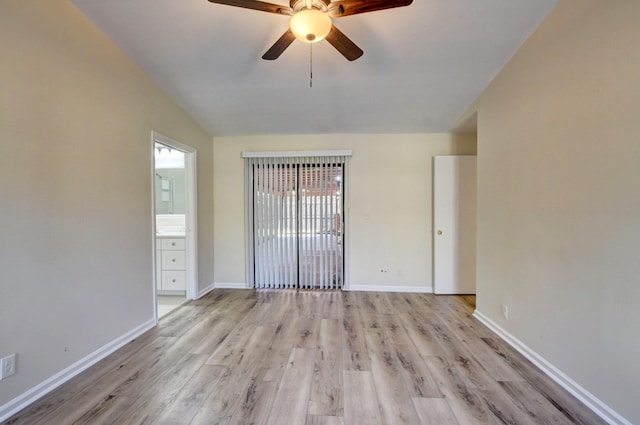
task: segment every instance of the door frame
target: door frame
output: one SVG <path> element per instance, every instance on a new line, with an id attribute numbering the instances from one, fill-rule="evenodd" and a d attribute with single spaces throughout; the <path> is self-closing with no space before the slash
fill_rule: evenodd
<path id="1" fill-rule="evenodd" d="M 179 142 L 152 130 L 151 135 L 151 148 L 152 202 L 152 238 L 153 294 L 154 318 L 157 323 L 157 279 L 159 278 L 156 274 L 156 250 L 155 195 L 156 191 L 155 174 L 155 143 L 159 143 L 181 151 L 185 153 L 185 247 L 186 269 L 186 299 L 194 300 L 198 297 L 197 280 L 197 260 L 198 256 L 197 249 L 197 172 L 196 168 L 197 158 L 197 149 Z"/>

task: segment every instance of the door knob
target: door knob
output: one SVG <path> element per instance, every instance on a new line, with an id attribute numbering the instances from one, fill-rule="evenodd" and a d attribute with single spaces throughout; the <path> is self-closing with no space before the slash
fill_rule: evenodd
<path id="1" fill-rule="evenodd" d="M 443 234 L 442 230 L 438 230 L 437 233 L 438 235 L 442 235 Z"/>

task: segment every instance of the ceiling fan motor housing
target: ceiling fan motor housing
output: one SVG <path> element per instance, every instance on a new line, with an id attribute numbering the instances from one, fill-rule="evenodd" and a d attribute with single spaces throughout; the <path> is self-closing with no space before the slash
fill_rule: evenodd
<path id="1" fill-rule="evenodd" d="M 314 8 L 322 11 L 323 12 L 327 12 L 330 1 L 316 0 L 293 0 L 290 2 L 290 6 L 294 13 L 298 12 L 304 9 L 309 9 Z"/>

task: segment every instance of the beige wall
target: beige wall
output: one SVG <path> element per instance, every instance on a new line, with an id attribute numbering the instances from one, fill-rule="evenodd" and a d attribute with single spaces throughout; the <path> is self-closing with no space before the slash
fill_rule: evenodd
<path id="1" fill-rule="evenodd" d="M 214 222 L 215 282 L 219 284 L 246 283 L 245 270 L 244 209 L 244 167 L 241 151 L 273 151 L 351 149 L 354 153 L 351 160 L 350 181 L 351 208 L 348 213 L 350 222 L 350 281 L 352 285 L 424 289 L 432 287 L 432 159 L 434 155 L 475 154 L 475 136 L 459 136 L 447 134 L 373 135 L 343 135 L 227 137 L 214 138 Z"/>
<path id="2" fill-rule="evenodd" d="M 150 136 L 152 129 L 198 149 L 199 278 L 201 288 L 213 283 L 212 152 L 211 137 L 183 112 L 68 1 L 32 0 L 5 0 L 0 3 L 0 222 L 0 356 L 18 352 L 18 374 L 0 382 L 0 406 L 103 346 L 153 318 L 152 296 L 151 145 Z"/>
<path id="3" fill-rule="evenodd" d="M 508 64 L 481 97 L 478 108 L 478 310 L 550 362 L 632 423 L 640 423 L 640 341 L 637 336 L 640 328 L 640 155 L 640 3 L 636 0 L 563 0 Z M 502 303 L 509 304 L 509 320 L 501 318 Z"/>

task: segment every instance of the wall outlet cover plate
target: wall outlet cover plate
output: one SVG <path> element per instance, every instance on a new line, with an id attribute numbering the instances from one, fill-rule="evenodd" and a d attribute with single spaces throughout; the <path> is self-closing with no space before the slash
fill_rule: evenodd
<path id="1" fill-rule="evenodd" d="M 15 374 L 15 359 L 17 355 L 13 354 L 0 359 L 0 380 L 6 378 Z"/>

